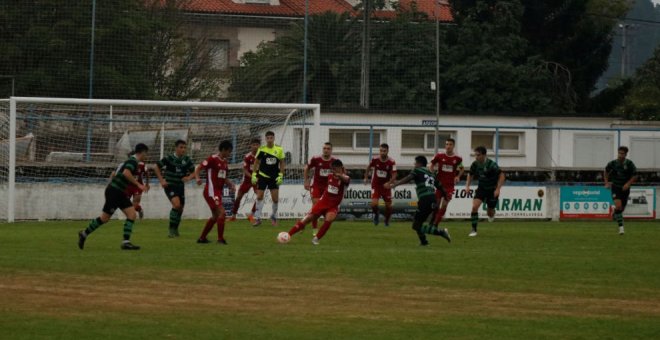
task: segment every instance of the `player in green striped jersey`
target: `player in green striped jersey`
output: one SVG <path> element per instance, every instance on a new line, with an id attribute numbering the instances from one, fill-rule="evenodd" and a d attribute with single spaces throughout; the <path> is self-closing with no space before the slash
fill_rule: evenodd
<path id="1" fill-rule="evenodd" d="M 417 234 L 420 241 L 420 245 L 425 246 L 429 244 L 426 238 L 426 234 L 436 235 L 445 238 L 448 242 L 452 242 L 447 229 L 438 229 L 437 227 L 423 224 L 427 220 L 429 216 L 434 216 L 434 212 L 438 209 L 435 194 L 435 189 L 443 190 L 437 181 L 435 181 L 435 176 L 426 168 L 427 160 L 425 156 L 420 155 L 415 158 L 415 168 L 405 177 L 393 183 L 388 182 L 384 184 L 385 189 L 391 189 L 399 185 L 414 181 L 416 192 L 418 199 L 417 207 L 412 228 Z"/>
<path id="2" fill-rule="evenodd" d="M 613 218 L 617 223 L 619 227 L 619 234 L 624 235 L 623 215 L 622 214 L 625 209 L 630 193 L 630 186 L 637 180 L 635 164 L 630 160 L 626 158 L 629 150 L 626 146 L 622 146 L 618 148 L 617 159 L 610 161 L 606 166 L 604 174 L 605 187 L 611 187 L 613 201 L 615 206 L 613 214 Z"/>
<path id="3" fill-rule="evenodd" d="M 157 166 L 154 171 L 160 182 L 162 187 L 172 206 L 169 217 L 169 237 L 171 238 L 180 236 L 178 228 L 180 223 L 185 204 L 185 191 L 184 187 L 185 183 L 195 177 L 194 173 L 195 165 L 191 158 L 186 155 L 187 143 L 183 140 L 176 140 L 174 153 L 166 156 L 157 162 Z"/>
<path id="4" fill-rule="evenodd" d="M 487 149 L 483 146 L 479 146 L 474 149 L 476 160 L 472 163 L 466 183 L 466 192 L 470 192 L 470 185 L 473 177 L 477 178 L 479 182 L 474 195 L 471 213 L 471 219 L 472 229 L 469 235 L 471 237 L 477 236 L 478 210 L 484 202 L 486 202 L 488 219 L 491 223 L 494 219 L 495 211 L 499 198 L 501 188 L 505 180 L 505 175 L 501 170 L 496 162 L 487 157 Z"/>
<path id="5" fill-rule="evenodd" d="M 82 250 L 88 236 L 103 224 L 107 223 L 118 207 L 125 214 L 126 218 L 123 230 L 123 241 L 121 247 L 124 250 L 137 250 L 141 247 L 131 244 L 130 239 L 134 222 L 136 217 L 136 212 L 129 198 L 128 194 L 131 185 L 143 190 L 146 188 L 135 177 L 138 171 L 138 163 L 145 160 L 149 148 L 144 144 L 141 143 L 136 145 L 133 156 L 130 157 L 117 168 L 116 173 L 112 178 L 105 190 L 105 203 L 101 215 L 90 222 L 88 226 L 85 230 L 79 231 L 78 246 Z"/>

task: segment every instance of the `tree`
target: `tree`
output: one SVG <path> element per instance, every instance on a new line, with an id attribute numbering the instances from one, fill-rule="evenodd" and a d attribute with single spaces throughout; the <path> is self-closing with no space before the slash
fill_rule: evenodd
<path id="1" fill-rule="evenodd" d="M 519 22 L 523 9 L 519 2 L 514 0 L 493 2 L 481 1 L 476 3 L 475 7 L 466 9 L 456 26 L 448 33 L 449 54 L 446 60 L 446 69 L 442 77 L 443 99 L 447 109 L 461 111 L 503 111 L 548 112 L 559 106 L 554 102 L 549 90 L 552 83 L 552 76 L 537 57 L 528 57 L 527 52 L 528 43 L 520 34 L 521 26 Z"/>
<path id="2" fill-rule="evenodd" d="M 627 119 L 645 120 L 660 120 L 660 45 L 658 45 L 655 50 L 653 55 L 643 66 L 638 69 L 632 82 L 632 87 L 627 95 L 623 100 L 623 104 L 614 111 L 623 114 Z"/>
<path id="3" fill-rule="evenodd" d="M 95 31 L 93 78 L 93 97 L 139 99 L 163 98 L 178 99 L 201 98 L 217 91 L 217 80 L 209 68 L 208 49 L 185 48 L 186 41 L 179 31 L 181 19 L 180 8 L 185 2 L 181 0 L 150 0 L 146 2 L 137 0 L 119 0 L 115 1 L 97 1 Z M 5 1 L 0 7 L 0 46 L 3 52 L 0 56 L 0 74 L 16 75 L 17 96 L 89 97 L 92 6 L 90 2 L 56 0 L 30 1 Z M 195 60 L 188 63 L 184 60 Z"/>
<path id="4" fill-rule="evenodd" d="M 617 18 L 624 14 L 627 7 L 627 0 L 571 0 L 556 1 L 534 0 L 522 0 L 524 11 L 521 18 L 521 35 L 529 42 L 526 54 L 530 56 L 538 55 L 541 61 L 564 67 L 570 74 L 564 79 L 570 79 L 570 89 L 564 89 L 563 92 L 575 92 L 575 102 L 573 106 L 578 110 L 585 110 L 596 82 L 607 67 L 607 61 L 611 49 L 612 37 L 611 33 Z M 469 9 L 474 8 L 479 2 L 493 7 L 503 1 L 496 0 L 450 0 L 456 20 L 460 23 Z"/>
<path id="5" fill-rule="evenodd" d="M 342 14 L 327 12 L 322 14 L 309 16 L 308 28 L 308 101 L 333 106 L 342 106 L 346 103 L 355 103 L 359 94 L 359 54 L 355 53 L 359 48 L 359 33 L 348 13 Z M 232 74 L 230 93 L 232 99 L 243 101 L 296 102 L 302 101 L 304 53 L 304 25 L 297 21 L 291 25 L 290 31 L 270 42 L 262 43 L 256 51 L 246 53 L 241 60 L 241 67 Z"/>

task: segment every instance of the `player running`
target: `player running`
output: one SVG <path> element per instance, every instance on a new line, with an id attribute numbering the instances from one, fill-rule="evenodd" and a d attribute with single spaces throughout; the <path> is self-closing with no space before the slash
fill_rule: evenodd
<path id="1" fill-rule="evenodd" d="M 203 195 L 212 213 L 212 217 L 208 219 L 196 243 L 207 243 L 211 242 L 207 238 L 208 233 L 212 230 L 213 226 L 217 223 L 218 236 L 217 243 L 226 245 L 227 243 L 224 237 L 225 217 L 225 210 L 222 203 L 222 197 L 224 185 L 227 184 L 232 191 L 236 187 L 228 177 L 229 168 L 227 159 L 231 154 L 233 147 L 232 143 L 227 140 L 223 140 L 219 145 L 219 152 L 210 156 L 196 167 L 194 175 L 197 180 L 197 184 L 201 185 L 202 181 L 198 178 L 202 169 L 206 169 L 206 184 L 204 188 Z"/>
<path id="2" fill-rule="evenodd" d="M 134 222 L 136 217 L 136 212 L 127 194 L 129 185 L 133 185 L 140 190 L 145 190 L 145 186 L 137 181 L 136 177 L 138 166 L 138 162 L 145 160 L 149 148 L 144 144 L 140 143 L 135 146 L 135 154 L 119 166 L 111 181 L 105 189 L 105 203 L 101 215 L 90 222 L 86 229 L 78 232 L 78 247 L 82 250 L 88 236 L 102 225 L 107 223 L 118 207 L 125 214 L 126 218 L 123 230 L 123 241 L 121 245 L 121 249 L 126 250 L 137 250 L 141 247 L 131 244 L 130 239 Z"/>
<path id="3" fill-rule="evenodd" d="M 312 205 L 315 205 L 323 195 L 328 185 L 328 177 L 332 172 L 332 163 L 336 160 L 332 155 L 332 145 L 330 142 L 326 142 L 323 147 L 322 154 L 323 155 L 312 157 L 305 166 L 303 171 L 304 185 L 305 190 L 310 191 L 312 201 Z M 313 180 L 310 184 L 309 171 L 309 170 L 313 168 Z M 315 218 L 312 222 L 313 229 L 317 229 L 317 221 Z"/>
<path id="4" fill-rule="evenodd" d="M 466 192 L 469 192 L 472 178 L 477 176 L 479 183 L 474 195 L 471 213 L 471 219 L 472 229 L 469 235 L 471 237 L 477 236 L 478 210 L 485 201 L 487 208 L 487 213 L 489 222 L 494 221 L 495 213 L 495 208 L 497 205 L 501 188 L 505 181 L 505 175 L 496 162 L 488 158 L 486 154 L 486 147 L 480 146 L 474 149 L 476 160 L 471 164 L 470 173 L 467 178 L 466 185 Z"/>
<path id="5" fill-rule="evenodd" d="M 613 202 L 614 200 L 615 209 L 612 216 L 619 226 L 619 234 L 624 235 L 623 212 L 627 204 L 628 198 L 630 194 L 630 186 L 637 180 L 636 171 L 636 167 L 632 161 L 626 158 L 629 150 L 626 146 L 619 146 L 617 159 L 610 161 L 606 166 L 604 176 L 605 187 L 611 187 Z"/>
<path id="6" fill-rule="evenodd" d="M 389 226 L 390 220 L 392 213 L 392 196 L 391 189 L 386 189 L 384 186 L 385 183 L 393 183 L 396 179 L 396 164 L 394 160 L 388 156 L 389 148 L 388 144 L 384 143 L 380 145 L 379 156 L 372 159 L 365 171 L 364 183 L 367 184 L 370 171 L 373 168 L 371 184 L 372 190 L 372 197 L 371 206 L 373 214 L 373 221 L 374 225 L 378 225 L 379 221 L 379 199 L 382 198 L 385 203 L 385 209 L 384 213 L 385 219 L 385 226 Z"/>
<path id="7" fill-rule="evenodd" d="M 195 164 L 186 154 L 187 144 L 184 140 L 177 140 L 175 143 L 175 152 L 158 161 L 154 171 L 170 202 L 172 207 L 169 217 L 169 238 L 179 237 L 179 232 L 178 228 L 180 223 L 185 204 L 185 183 L 194 177 Z"/>
<path id="8" fill-rule="evenodd" d="M 343 167 L 343 163 L 336 158 L 331 164 L 332 172 L 327 178 L 327 187 L 322 196 L 312 208 L 305 218 L 297 222 L 288 233 L 291 237 L 296 233 L 302 231 L 309 222 L 317 220 L 320 216 L 324 216 L 324 222 L 317 234 L 313 237 L 312 242 L 315 245 L 319 245 L 319 241 L 326 233 L 335 219 L 339 210 L 339 206 L 343 198 L 345 189 L 350 184 L 350 177 L 346 175 Z"/>
<path id="9" fill-rule="evenodd" d="M 421 246 L 428 246 L 428 241 L 425 234 L 440 236 L 451 242 L 451 238 L 447 229 L 439 229 L 433 225 L 424 225 L 424 223 L 437 209 L 437 205 L 435 191 L 443 189 L 434 178 L 434 174 L 426 168 L 427 160 L 425 156 L 420 155 L 415 158 L 415 168 L 405 177 L 393 183 L 389 182 L 384 184 L 387 189 L 391 189 L 399 185 L 414 181 L 416 188 L 416 193 L 418 198 L 417 209 L 412 226 L 412 229 L 417 233 Z"/>
<path id="10" fill-rule="evenodd" d="M 257 152 L 251 179 L 251 183 L 257 185 L 257 196 L 255 216 L 257 216 L 252 224 L 255 227 L 261 224 L 261 217 L 263 205 L 264 193 L 266 189 L 270 190 L 272 202 L 272 213 L 270 218 L 273 226 L 277 225 L 277 218 L 279 194 L 279 186 L 283 182 L 285 166 L 283 148 L 274 144 L 275 138 L 275 134 L 271 131 L 267 131 L 265 135 L 266 139 L 266 145 L 259 148 Z"/>
<path id="11" fill-rule="evenodd" d="M 436 200 L 439 205 L 439 209 L 436 213 L 432 222 L 432 226 L 437 226 L 442 220 L 446 212 L 448 204 L 451 200 L 455 190 L 455 184 L 459 182 L 463 174 L 464 170 L 462 162 L 462 158 L 454 153 L 455 141 L 453 138 L 448 138 L 445 143 L 445 153 L 438 153 L 432 160 L 429 169 L 433 173 L 437 164 L 437 180 L 445 191 L 435 190 Z"/>
<path id="12" fill-rule="evenodd" d="M 257 191 L 257 185 L 252 184 L 251 180 L 253 171 L 253 167 L 256 160 L 255 158 L 257 151 L 261 145 L 261 140 L 258 138 L 253 138 L 250 142 L 250 151 L 243 157 L 243 179 L 236 196 L 232 210 L 232 216 L 229 221 L 235 221 L 240 204 L 244 195 L 251 189 L 256 193 Z M 252 212 L 246 216 L 251 223 L 254 223 L 254 215 L 256 208 L 256 200 L 252 207 Z"/>

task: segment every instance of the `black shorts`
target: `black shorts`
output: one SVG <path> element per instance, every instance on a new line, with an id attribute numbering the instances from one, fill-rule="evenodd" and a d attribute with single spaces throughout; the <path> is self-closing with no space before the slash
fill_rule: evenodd
<path id="1" fill-rule="evenodd" d="M 622 209 L 626 209 L 625 208 L 627 204 L 630 193 L 630 189 L 624 191 L 622 187 L 614 186 L 613 184 L 611 188 L 612 194 L 612 199 L 615 200 L 621 200 L 622 205 Z"/>
<path id="2" fill-rule="evenodd" d="M 257 189 L 262 191 L 267 189 L 267 188 L 271 190 L 275 190 L 279 189 L 279 185 L 276 183 L 276 179 L 274 178 L 267 178 L 260 176 L 258 176 L 257 185 Z"/>
<path id="3" fill-rule="evenodd" d="M 493 209 L 497 206 L 498 200 L 499 198 L 494 196 L 495 189 L 489 190 L 488 190 L 478 187 L 475 193 L 474 199 L 478 199 L 486 203 L 488 209 Z"/>
<path id="4" fill-rule="evenodd" d="M 120 190 L 115 188 L 111 186 L 107 186 L 104 193 L 105 197 L 105 203 L 102 211 L 112 216 L 117 209 L 123 210 L 127 208 L 132 206 L 132 203 L 126 194 Z"/>
<path id="5" fill-rule="evenodd" d="M 179 197 L 181 205 L 185 205 L 185 193 L 184 186 L 169 186 L 163 190 L 170 201 L 175 197 Z"/>
<path id="6" fill-rule="evenodd" d="M 414 221 L 415 219 L 415 224 L 423 224 L 428 218 L 432 214 L 437 210 L 437 203 L 434 195 L 428 195 L 420 198 L 417 204 L 417 210 L 415 214 Z"/>

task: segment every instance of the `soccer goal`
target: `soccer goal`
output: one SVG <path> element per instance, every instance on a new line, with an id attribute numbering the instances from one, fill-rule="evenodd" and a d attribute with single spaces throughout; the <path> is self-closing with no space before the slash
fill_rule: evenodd
<path id="1" fill-rule="evenodd" d="M 241 168 L 243 156 L 248 153 L 250 139 L 260 136 L 263 142 L 265 131 L 275 131 L 276 143 L 283 146 L 288 166 L 285 181 L 294 181 L 302 178 L 302 166 L 306 163 L 310 147 L 318 149 L 322 142 L 312 137 L 320 127 L 320 105 L 314 104 L 199 102 L 81 99 L 13 97 L 0 103 L 0 220 L 11 222 L 26 219 L 66 219 L 89 218 L 89 213 L 84 209 L 100 210 L 99 199 L 111 173 L 137 143 L 145 143 L 149 148 L 148 166 L 172 151 L 176 140 L 187 140 L 189 156 L 197 163 L 216 151 L 221 140 L 231 140 L 235 148 L 230 163 L 230 177 L 239 183 L 242 176 Z M 152 188 L 158 184 L 152 181 Z"/>

